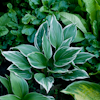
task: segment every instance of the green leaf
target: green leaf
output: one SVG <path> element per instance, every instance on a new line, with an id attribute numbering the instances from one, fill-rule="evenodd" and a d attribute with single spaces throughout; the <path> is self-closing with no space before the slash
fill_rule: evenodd
<path id="1" fill-rule="evenodd" d="M 12 28 L 13 29 L 17 29 L 18 25 L 18 24 L 12 21 L 11 21 L 7 23 L 7 26 Z"/>
<path id="2" fill-rule="evenodd" d="M 85 39 L 83 33 L 79 30 L 77 30 L 77 34 L 73 42 L 74 42 L 74 43 L 83 41 Z"/>
<path id="3" fill-rule="evenodd" d="M 34 52 L 38 52 L 39 50 L 33 46 L 28 44 L 23 44 L 10 48 L 13 49 L 18 49 L 26 58 L 28 54 Z"/>
<path id="4" fill-rule="evenodd" d="M 49 11 L 47 7 L 46 6 L 42 6 L 40 9 L 40 12 L 45 12 L 49 13 Z"/>
<path id="5" fill-rule="evenodd" d="M 73 47 L 60 47 L 62 48 L 57 48 L 59 49 L 55 52 L 54 57 L 54 65 L 58 67 L 62 67 L 69 64 L 70 63 L 74 60 L 79 52 L 80 52 L 81 48 Z"/>
<path id="6" fill-rule="evenodd" d="M 79 69 L 72 69 L 74 70 L 69 70 L 68 72 L 63 75 L 57 78 L 60 78 L 66 81 L 72 80 L 70 81 L 72 81 L 76 79 L 82 79 L 89 78 L 89 76 L 86 71 Z"/>
<path id="7" fill-rule="evenodd" d="M 83 33 L 87 33 L 87 31 L 85 25 L 84 26 L 83 21 L 80 21 L 83 19 L 79 17 L 74 14 L 72 14 L 65 12 L 61 12 L 60 14 L 62 22 L 66 25 L 70 24 L 73 23 L 71 24 L 76 24 L 76 25 Z"/>
<path id="8" fill-rule="evenodd" d="M 21 99 L 14 95 L 10 94 L 7 95 L 1 96 L 0 95 L 0 100 L 21 100 Z"/>
<path id="9" fill-rule="evenodd" d="M 99 0 L 94 0 L 99 4 L 100 6 L 100 1 Z"/>
<path id="10" fill-rule="evenodd" d="M 31 35 L 34 31 L 34 27 L 30 25 L 24 25 L 23 29 L 22 30 L 22 34 L 29 35 Z"/>
<path id="11" fill-rule="evenodd" d="M 32 74 L 31 70 L 22 70 L 24 71 L 21 70 L 16 66 L 12 64 L 12 66 L 11 64 L 8 68 L 9 71 L 15 73 L 16 75 L 28 80 L 32 78 Z"/>
<path id="12" fill-rule="evenodd" d="M 39 5 L 40 4 L 40 0 L 31 0 L 35 5 Z"/>
<path id="13" fill-rule="evenodd" d="M 38 30 L 36 34 L 35 33 L 34 43 L 35 47 L 39 49 L 41 52 L 42 50 L 42 38 L 44 34 L 45 33 L 48 37 L 48 31 L 49 25 L 48 27 L 48 22 L 47 21 L 42 24 L 41 25 Z"/>
<path id="14" fill-rule="evenodd" d="M 90 53 L 86 52 L 80 52 L 77 56 L 75 60 L 74 61 L 75 64 L 84 64 L 85 62 L 93 57 L 94 57 L 94 55 Z"/>
<path id="15" fill-rule="evenodd" d="M 43 87 L 46 91 L 48 93 L 53 85 L 54 81 L 54 78 L 50 76 L 48 77 L 47 78 L 44 74 L 40 73 L 38 73 L 34 75 L 35 80 L 41 85 L 43 86 Z"/>
<path id="16" fill-rule="evenodd" d="M 28 94 L 22 99 L 25 100 L 55 100 L 53 97 L 45 96 L 39 93 L 33 92 L 32 92 Z"/>
<path id="17" fill-rule="evenodd" d="M 11 62 L 19 68 L 19 69 L 24 70 L 30 69 L 31 67 L 28 62 L 27 60 L 20 52 L 16 51 L 6 51 L 2 52 L 2 54 L 7 60 Z"/>
<path id="18" fill-rule="evenodd" d="M 9 31 L 5 26 L 0 26 L 0 37 L 6 35 Z"/>
<path id="19" fill-rule="evenodd" d="M 0 76 L 0 81 L 4 86 L 6 88 L 8 92 L 8 93 L 12 93 L 12 91 L 10 83 L 8 79 L 4 77 Z"/>
<path id="20" fill-rule="evenodd" d="M 97 71 L 100 71 L 100 63 L 99 63 L 95 65 Z"/>
<path id="21" fill-rule="evenodd" d="M 27 39 L 30 43 L 34 43 L 35 33 L 36 35 L 36 30 L 34 30 L 34 32 L 29 36 L 27 36 Z"/>
<path id="22" fill-rule="evenodd" d="M 64 40 L 60 46 L 60 47 L 67 46 L 69 47 L 71 43 L 72 39 L 72 38 L 73 37 L 69 38 L 65 40 Z"/>
<path id="23" fill-rule="evenodd" d="M 0 26 L 4 26 L 11 21 L 11 17 L 10 19 L 7 13 L 6 13 L 0 17 Z"/>
<path id="24" fill-rule="evenodd" d="M 29 88 L 27 83 L 23 78 L 19 77 L 13 73 L 10 73 L 10 77 L 12 89 L 14 94 L 20 98 L 22 99 L 29 91 Z"/>
<path id="25" fill-rule="evenodd" d="M 56 49 L 60 46 L 63 41 L 63 37 L 62 26 L 61 25 L 57 20 L 55 16 L 53 16 L 51 21 L 50 28 L 50 33 L 48 34 L 50 34 L 49 38 L 50 36 L 50 41 L 53 47 L 57 48 Z"/>
<path id="26" fill-rule="evenodd" d="M 7 6 L 9 9 L 12 9 L 13 7 L 11 3 L 8 3 Z"/>
<path id="27" fill-rule="evenodd" d="M 68 65 L 64 67 L 54 67 L 52 70 L 48 69 L 49 72 L 54 73 L 64 73 L 68 72 L 68 70 L 70 67 L 70 65 Z"/>
<path id="28" fill-rule="evenodd" d="M 75 100 L 99 100 L 100 98 L 100 85 L 97 84 L 92 82 L 84 81 L 76 81 L 78 82 L 74 82 L 67 87 L 63 90 L 61 92 L 65 93 L 66 94 L 70 94 L 74 95 Z"/>
<path id="29" fill-rule="evenodd" d="M 29 54 L 28 55 L 28 60 L 32 67 L 39 69 L 41 69 L 46 68 L 47 62 L 47 60 L 43 54 L 39 52 L 33 52 Z"/>
<path id="30" fill-rule="evenodd" d="M 32 21 L 37 18 L 29 14 L 27 14 L 22 18 L 22 23 L 24 24 L 28 24 L 32 19 Z"/>
<path id="31" fill-rule="evenodd" d="M 75 24 L 71 24 L 69 25 L 68 25 L 63 29 L 64 39 L 65 40 L 72 37 L 72 42 L 75 38 L 77 33 L 77 28 Z"/>
<path id="32" fill-rule="evenodd" d="M 94 35 L 98 38 L 99 35 L 98 30 L 98 24 L 96 20 L 94 20 L 93 23 L 93 31 Z"/>
<path id="33" fill-rule="evenodd" d="M 49 6 L 55 2 L 55 0 L 42 0 L 42 4 L 46 6 Z"/>
<path id="34" fill-rule="evenodd" d="M 93 21 L 96 20 L 96 13 L 97 9 L 96 8 L 96 4 L 95 0 L 91 0 L 87 1 L 88 0 L 83 0 L 85 4 L 86 8 L 86 10 L 89 14 L 89 16 L 91 21 L 91 25 L 93 25 Z"/>
<path id="35" fill-rule="evenodd" d="M 42 46 L 44 53 L 45 57 L 49 60 L 52 56 L 52 48 L 48 39 L 44 33 L 42 40 Z"/>

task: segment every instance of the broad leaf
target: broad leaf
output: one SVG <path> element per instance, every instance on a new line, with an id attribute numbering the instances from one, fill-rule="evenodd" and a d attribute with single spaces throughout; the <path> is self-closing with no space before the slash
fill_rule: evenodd
<path id="1" fill-rule="evenodd" d="M 75 60 L 74 61 L 75 64 L 84 64 L 85 62 L 93 57 L 94 57 L 94 55 L 87 52 L 80 52 L 77 56 Z"/>
<path id="2" fill-rule="evenodd" d="M 25 25 L 22 30 L 22 34 L 29 35 L 31 35 L 34 31 L 35 30 L 33 26 L 27 25 Z"/>
<path id="3" fill-rule="evenodd" d="M 42 46 L 44 53 L 45 57 L 49 60 L 52 56 L 52 48 L 48 39 L 44 33 L 42 40 Z"/>
<path id="4" fill-rule="evenodd" d="M 9 66 L 8 69 L 10 72 L 13 72 L 17 75 L 23 78 L 28 80 L 32 78 L 32 74 L 31 70 L 23 70 L 23 71 L 19 69 L 19 68 L 12 64 L 12 65 Z"/>
<path id="5" fill-rule="evenodd" d="M 80 30 L 77 30 L 77 34 L 73 42 L 75 43 L 76 42 L 80 42 L 84 40 L 85 38 L 83 34 Z"/>
<path id="6" fill-rule="evenodd" d="M 53 85 L 54 81 L 54 78 L 50 76 L 48 77 L 47 77 L 43 74 L 42 73 L 38 73 L 34 75 L 35 80 L 41 85 L 43 86 L 47 93 L 48 93 Z"/>
<path id="7" fill-rule="evenodd" d="M 22 70 L 26 70 L 31 68 L 31 67 L 28 62 L 26 58 L 19 52 L 17 51 L 6 51 L 2 52 L 2 54 L 7 60 L 11 62 L 15 65 Z"/>
<path id="8" fill-rule="evenodd" d="M 68 25 L 63 29 L 64 39 L 65 40 L 72 37 L 72 42 L 75 38 L 77 33 L 77 28 L 75 24 L 71 24 L 69 25 Z"/>
<path id="9" fill-rule="evenodd" d="M 47 60 L 43 54 L 39 52 L 33 52 L 29 54 L 28 55 L 28 60 L 32 67 L 39 69 L 41 69 L 46 68 L 47 62 Z"/>
<path id="10" fill-rule="evenodd" d="M 40 4 L 40 0 L 31 0 L 35 5 L 39 5 Z"/>
<path id="11" fill-rule="evenodd" d="M 74 95 L 75 100 L 99 100 L 100 98 L 100 85 L 97 84 L 92 82 L 84 81 L 76 81 L 78 82 L 74 82 L 67 87 L 63 90 L 61 92 L 65 93 L 66 94 L 70 94 Z"/>
<path id="12" fill-rule="evenodd" d="M 8 79 L 4 77 L 0 76 L 0 81 L 4 86 L 6 88 L 8 92 L 8 93 L 12 93 L 12 91 L 10 83 Z"/>
<path id="13" fill-rule="evenodd" d="M 5 26 L 0 26 L 0 37 L 6 35 L 9 31 Z"/>
<path id="14" fill-rule="evenodd" d="M 85 4 L 86 8 L 86 10 L 89 14 L 89 15 L 91 22 L 92 26 L 93 25 L 93 21 L 96 20 L 96 13 L 97 9 L 96 8 L 96 4 L 95 0 L 91 0 L 87 1 L 88 0 L 83 0 Z"/>
<path id="15" fill-rule="evenodd" d="M 70 71 L 65 74 L 57 78 L 60 78 L 66 81 L 72 80 L 70 81 L 72 81 L 76 79 L 82 79 L 89 78 L 89 76 L 86 71 L 79 69 L 75 69 L 71 70 L 68 70 Z"/>
<path id="16" fill-rule="evenodd" d="M 57 48 L 59 49 L 55 52 L 54 57 L 54 65 L 58 67 L 62 67 L 69 64 L 70 63 L 75 59 L 77 55 L 80 51 L 81 48 L 73 47 L 68 48 L 70 47 L 60 47 L 62 48 Z"/>
<path id="17" fill-rule="evenodd" d="M 68 70 L 70 67 L 70 65 L 68 65 L 64 67 L 54 67 L 52 70 L 48 69 L 49 72 L 54 73 L 64 73 L 68 72 Z"/>
<path id="18" fill-rule="evenodd" d="M 10 48 L 13 49 L 18 49 L 23 55 L 27 57 L 27 55 L 30 53 L 38 51 L 36 52 L 40 51 L 39 50 L 33 46 L 28 44 L 22 44 L 15 47 Z"/>
<path id="19" fill-rule="evenodd" d="M 11 20 L 12 19 L 8 17 L 7 13 L 4 14 L 4 15 L 0 17 L 0 26 L 4 26 L 7 25 L 7 22 L 8 24 Z"/>
<path id="20" fill-rule="evenodd" d="M 38 30 L 36 34 L 34 39 L 34 43 L 35 47 L 42 51 L 42 38 L 44 34 L 45 33 L 48 37 L 48 25 L 47 21 L 42 24 L 41 25 Z"/>
<path id="21" fill-rule="evenodd" d="M 7 95 L 1 96 L 0 95 L 0 100 L 21 100 L 21 99 L 14 95 L 10 94 Z"/>
<path id="22" fill-rule="evenodd" d="M 27 83 L 23 78 L 19 77 L 13 73 L 10 73 L 10 77 L 12 89 L 14 94 L 20 98 L 22 98 L 29 92 L 29 88 Z"/>
<path id="23" fill-rule="evenodd" d="M 55 100 L 53 97 L 45 96 L 39 93 L 33 92 L 32 92 L 28 94 L 22 99 L 25 100 Z"/>
<path id="24" fill-rule="evenodd" d="M 83 33 L 87 33 L 86 27 L 84 25 L 81 20 L 82 18 L 81 19 L 77 16 L 76 15 L 65 12 L 61 12 L 60 14 L 62 22 L 66 25 L 70 24 L 73 23 L 71 24 L 76 24 L 76 25 Z"/>
<path id="25" fill-rule="evenodd" d="M 57 49 L 60 45 L 61 45 L 63 41 L 63 37 L 62 26 L 61 25 L 57 20 L 55 16 L 53 16 L 51 22 L 50 27 L 50 31 L 49 35 L 51 36 L 49 36 L 51 44 L 53 44 L 51 45 Z"/>

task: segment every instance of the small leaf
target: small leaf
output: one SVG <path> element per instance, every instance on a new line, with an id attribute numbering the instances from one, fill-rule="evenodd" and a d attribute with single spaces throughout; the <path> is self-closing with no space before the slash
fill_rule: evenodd
<path id="1" fill-rule="evenodd" d="M 64 39 L 65 40 L 72 37 L 72 42 L 75 38 L 77 33 L 77 28 L 75 24 L 71 24 L 69 25 L 68 25 L 63 29 Z"/>
<path id="2" fill-rule="evenodd" d="M 45 34 L 44 33 L 42 40 L 42 46 L 44 53 L 44 54 L 48 60 L 52 57 L 52 49 L 50 43 Z"/>
<path id="3" fill-rule="evenodd" d="M 54 78 L 50 76 L 49 77 L 45 77 L 45 75 L 41 73 L 38 73 L 34 75 L 35 80 L 41 85 L 45 88 L 46 92 L 48 93 L 53 85 L 54 81 Z"/>
<path id="4" fill-rule="evenodd" d="M 77 34 L 73 42 L 74 43 L 83 41 L 85 38 L 83 34 L 80 30 L 77 30 Z"/>
<path id="5" fill-rule="evenodd" d="M 79 69 L 74 69 L 70 71 L 69 69 L 69 72 L 68 72 L 63 75 L 58 78 L 60 78 L 66 81 L 72 80 L 70 81 L 72 81 L 76 79 L 82 79 L 89 78 L 89 76 L 86 71 Z"/>
<path id="6" fill-rule="evenodd" d="M 80 52 L 81 48 L 73 47 L 60 47 L 62 48 L 57 48 L 59 49 L 55 52 L 54 57 L 54 65 L 58 67 L 62 67 L 69 64 L 70 63 L 74 60 L 79 52 Z"/>
<path id="7" fill-rule="evenodd" d="M 41 25 L 38 30 L 36 34 L 35 33 L 34 43 L 35 47 L 39 49 L 41 52 L 42 50 L 42 38 L 44 34 L 45 33 L 48 37 L 48 31 L 49 25 L 48 27 L 48 22 L 47 21 L 42 24 Z"/>
<path id="8" fill-rule="evenodd" d="M 31 35 L 34 31 L 34 27 L 29 25 L 25 25 L 22 30 L 22 34 L 29 35 Z"/>
<path id="9" fill-rule="evenodd" d="M 10 48 L 13 49 L 18 49 L 26 58 L 28 54 L 34 52 L 38 51 L 36 52 L 40 51 L 39 50 L 33 46 L 28 44 L 22 44 L 15 47 Z"/>
<path id="10" fill-rule="evenodd" d="M 31 67 L 28 62 L 27 60 L 20 52 L 16 51 L 6 51 L 2 52 L 2 54 L 7 60 L 11 62 L 19 68 L 19 69 L 24 70 L 30 69 Z"/>
<path id="11" fill-rule="evenodd" d="M 10 77 L 12 89 L 14 94 L 20 98 L 22 98 L 29 92 L 29 88 L 27 83 L 23 78 L 19 77 L 13 73 L 10 73 Z"/>
<path id="12" fill-rule="evenodd" d="M 49 36 L 50 34 L 49 38 L 50 36 L 50 41 L 53 47 L 57 48 L 56 49 L 61 45 L 63 41 L 63 37 L 62 26 L 61 25 L 57 20 L 55 16 L 53 16 L 51 22 L 50 27 L 50 31 Z"/>
<path id="13" fill-rule="evenodd" d="M 47 60 L 43 54 L 39 52 L 33 52 L 29 54 L 28 55 L 28 60 L 32 67 L 39 69 L 41 69 L 46 68 L 47 62 Z"/>
<path id="14" fill-rule="evenodd" d="M 66 46 L 70 46 L 72 40 L 72 36 L 71 38 L 69 38 L 63 41 L 61 45 L 59 46 L 61 47 Z"/>
<path id="15" fill-rule="evenodd" d="M 8 93 L 12 93 L 12 91 L 10 83 L 8 79 L 4 77 L 0 76 L 0 82 L 4 85 L 8 92 Z"/>
<path id="16" fill-rule="evenodd" d="M 56 100 L 54 98 L 49 96 L 45 96 L 39 93 L 33 92 L 32 92 L 28 94 L 22 99 L 25 100 Z"/>
<path id="17" fill-rule="evenodd" d="M 74 61 L 75 64 L 84 64 L 85 62 L 93 57 L 94 57 L 94 55 L 87 52 L 80 52 L 77 56 L 75 60 Z"/>
<path id="18" fill-rule="evenodd" d="M 92 82 L 84 81 L 76 81 L 78 82 L 74 82 L 71 84 L 67 86 L 69 87 L 67 87 L 63 90 L 61 92 L 66 94 L 70 94 L 74 95 L 75 99 L 76 100 L 99 100 L 100 98 L 100 85 L 97 84 Z"/>
<path id="19" fill-rule="evenodd" d="M 83 33 L 87 33 L 86 27 L 85 26 L 83 22 L 84 21 L 80 21 L 83 19 L 74 14 L 72 14 L 65 12 L 61 12 L 60 14 L 62 22 L 66 25 L 70 24 L 73 23 L 71 24 L 76 24 L 76 25 Z M 86 23 L 86 22 L 85 21 L 85 23 Z"/>
<path id="20" fill-rule="evenodd" d="M 22 19 L 22 23 L 27 24 L 32 20 L 32 21 L 37 18 L 35 18 L 35 17 L 29 14 L 26 14 Z"/>
<path id="21" fill-rule="evenodd" d="M 1 96 L 0 95 L 0 100 L 21 100 L 21 99 L 14 95 L 10 94 L 7 95 Z"/>
<path id="22" fill-rule="evenodd" d="M 5 26 L 0 26 L 0 37 L 6 35 L 9 31 Z"/>
<path id="23" fill-rule="evenodd" d="M 40 4 L 40 0 L 31 0 L 35 5 L 39 5 Z"/>
<path id="24" fill-rule="evenodd" d="M 15 73 L 16 75 L 28 80 L 32 78 L 32 74 L 31 70 L 23 70 L 23 71 L 19 69 L 19 68 L 12 64 L 12 66 L 11 64 L 8 68 L 9 71 Z"/>

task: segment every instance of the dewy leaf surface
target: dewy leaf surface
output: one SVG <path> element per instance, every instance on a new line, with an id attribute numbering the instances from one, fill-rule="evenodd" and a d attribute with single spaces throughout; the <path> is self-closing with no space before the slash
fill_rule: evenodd
<path id="1" fill-rule="evenodd" d="M 53 85 L 54 81 L 54 78 L 50 76 L 49 77 L 45 77 L 45 75 L 41 73 L 38 73 L 34 75 L 35 80 L 41 85 L 45 88 L 46 92 L 48 93 Z"/>
<path id="2" fill-rule="evenodd" d="M 76 81 L 78 82 L 74 82 L 67 87 L 63 90 L 61 92 L 65 93 L 66 94 L 70 94 L 74 95 L 75 100 L 100 100 L 100 85 L 97 84 L 92 82 L 84 81 Z"/>
<path id="3" fill-rule="evenodd" d="M 28 62 L 27 60 L 20 52 L 16 51 L 6 51 L 2 52 L 2 54 L 7 60 L 11 62 L 19 68 L 19 69 L 24 70 L 30 69 L 31 67 Z"/>
<path id="4" fill-rule="evenodd" d="M 33 52 L 29 54 L 28 55 L 28 60 L 32 67 L 39 69 L 41 69 L 46 68 L 47 62 L 47 60 L 43 54 L 39 52 Z"/>
<path id="5" fill-rule="evenodd" d="M 60 67 L 62 67 L 69 64 L 70 63 L 75 59 L 77 55 L 80 51 L 81 48 L 73 47 L 68 48 L 70 47 L 62 47 L 60 48 L 55 52 L 54 57 L 54 62 L 55 66 Z"/>
<path id="6" fill-rule="evenodd" d="M 81 20 L 82 18 L 79 17 L 73 14 L 72 14 L 65 12 L 61 12 L 60 14 L 62 22 L 66 25 L 70 24 L 73 23 L 71 24 L 76 24 L 76 25 L 83 33 L 87 33 L 87 32 L 86 28 Z"/>
<path id="7" fill-rule="evenodd" d="M 63 33 L 61 24 L 57 21 L 55 16 L 53 16 L 51 22 L 50 27 L 50 31 L 49 35 L 50 41 L 53 47 L 57 48 L 56 49 L 60 46 L 63 41 Z"/>
<path id="8" fill-rule="evenodd" d="M 52 48 L 48 39 L 44 33 L 42 40 L 42 46 L 44 53 L 45 57 L 49 60 L 51 58 L 52 54 Z"/>
<path id="9" fill-rule="evenodd" d="M 23 78 L 19 77 L 13 73 L 10 73 L 10 78 L 12 89 L 14 94 L 20 98 L 22 98 L 29 92 L 29 88 L 27 83 Z"/>
<path id="10" fill-rule="evenodd" d="M 38 51 L 36 52 L 40 51 L 35 47 L 31 45 L 27 44 L 22 44 L 15 47 L 10 48 L 13 49 L 18 49 L 23 55 L 27 57 L 28 54 L 34 52 Z"/>

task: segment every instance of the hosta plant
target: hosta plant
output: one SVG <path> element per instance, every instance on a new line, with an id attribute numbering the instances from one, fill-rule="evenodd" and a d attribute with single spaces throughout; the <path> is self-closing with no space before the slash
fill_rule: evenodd
<path id="1" fill-rule="evenodd" d="M 11 72 L 10 75 L 10 77 L 5 78 L 1 76 L 0 77 L 0 82 L 7 88 L 8 92 L 8 94 L 3 96 L 0 96 L 0 100 L 41 100 L 39 99 L 46 100 L 55 100 L 53 97 L 49 96 L 45 96 L 41 94 L 34 92 L 30 92 L 29 94 L 29 88 L 28 84 L 25 79 L 22 78 L 18 76 Z"/>
<path id="2" fill-rule="evenodd" d="M 75 100 L 99 100 L 100 98 L 100 85 L 92 82 L 84 81 L 76 81 L 78 82 L 74 82 L 66 87 L 66 88 L 61 91 L 63 93 L 68 94 L 72 94 L 73 97 L 74 95 Z"/>
<path id="3" fill-rule="evenodd" d="M 78 67 L 78 64 L 83 64 L 88 60 L 95 56 L 94 55 L 87 52 L 82 52 L 82 48 L 80 47 L 75 47 L 71 46 L 71 44 L 74 40 L 76 36 L 77 32 L 77 28 L 75 24 L 71 24 L 63 28 L 62 27 L 60 23 L 57 20 L 55 16 L 53 16 L 51 21 L 50 28 L 47 22 L 44 22 L 39 28 L 35 36 L 34 41 L 34 45 L 22 44 L 12 48 L 10 49 L 15 51 L 2 51 L 2 55 L 9 61 L 13 63 L 8 69 L 10 72 L 14 72 L 17 75 L 29 80 L 30 79 L 33 77 L 46 91 L 48 93 L 53 85 L 55 78 L 60 78 L 63 80 L 68 81 L 78 79 L 90 78 L 86 71 L 83 70 Z M 33 71 L 34 69 L 36 73 L 33 74 L 31 70 L 33 68 Z"/>

